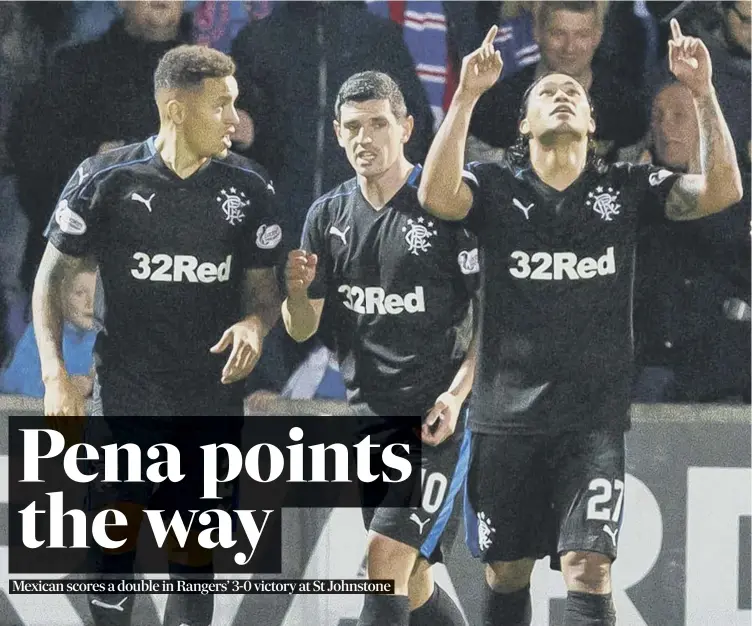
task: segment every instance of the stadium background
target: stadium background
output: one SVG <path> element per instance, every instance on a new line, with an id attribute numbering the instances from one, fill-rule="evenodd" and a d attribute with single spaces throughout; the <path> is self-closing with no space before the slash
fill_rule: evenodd
<path id="1" fill-rule="evenodd" d="M 678 15 L 684 29 L 720 46 L 712 55 L 723 110 L 732 127 L 744 173 L 745 197 L 734 223 L 708 222 L 708 229 L 685 241 L 686 230 L 656 237 L 647 265 L 654 273 L 658 297 L 643 298 L 657 307 L 635 318 L 646 377 L 641 401 L 716 402 L 720 404 L 635 405 L 636 427 L 629 437 L 626 516 L 619 560 L 614 573 L 620 626 L 735 626 L 751 623 L 751 482 L 749 405 L 731 406 L 726 401 L 749 402 L 749 57 L 721 60 L 726 36 L 717 41 L 717 7 L 736 8 L 744 2 L 651 2 L 612 2 L 592 68 L 604 78 L 620 77 L 612 92 L 602 91 L 604 109 L 617 100 L 617 116 L 602 118 L 603 149 L 619 148 L 619 158 L 638 159 L 645 155 L 647 115 L 635 123 L 640 106 L 627 106 L 625 98 L 645 88 L 644 108 L 649 109 L 651 90 L 666 80 L 664 58 L 668 16 Z M 457 77 L 442 33 L 448 32 L 460 55 L 474 47 L 492 23 L 502 25 L 496 43 L 503 51 L 508 80 L 532 70 L 541 57 L 523 2 L 366 2 L 371 17 L 355 10 L 356 2 L 331 3 L 322 11 L 312 11 L 313 3 L 299 3 L 293 11 L 279 14 L 284 23 L 278 39 L 240 35 L 248 25 L 255 35 L 264 35 L 264 19 L 285 2 L 190 1 L 186 2 L 180 36 L 229 51 L 238 40 L 244 84 L 259 41 L 275 50 L 300 44 L 314 62 L 307 71 L 288 66 L 293 91 L 280 93 L 280 114 L 293 124 L 271 124 L 260 107 L 252 155 L 268 158 L 278 190 L 289 189 L 285 216 L 293 233 L 312 199 L 350 172 L 330 134 L 331 102 L 342 79 L 362 64 L 387 63 L 396 48 L 406 48 L 397 71 L 411 101 L 425 91 L 415 145 L 426 148 L 431 123 L 440 120 Z M 91 42 L 108 33 L 120 16 L 115 2 L 0 2 L 0 90 L 0 225 L 1 319 L 7 316 L 8 340 L 0 335 L 0 362 L 28 324 L 28 289 L 41 249 L 41 234 L 62 185 L 80 160 L 112 140 L 136 140 L 154 129 L 149 65 L 162 53 L 159 45 L 138 45 L 144 57 L 130 54 L 135 42 L 125 37 L 94 48 L 90 59 L 67 55 L 65 46 Z M 284 577 L 354 577 L 361 568 L 365 536 L 358 511 L 289 511 L 285 518 Z M 218 596 L 215 625 L 354 625 L 361 601 L 358 596 Z M 87 623 L 85 597 L 7 595 L 7 445 L 5 424 L 0 422 L 0 626 L 63 626 Z M 471 623 L 478 623 L 480 567 L 469 558 L 461 537 L 439 583 L 457 593 Z M 260 364 L 248 388 L 281 391 L 311 347 L 298 354 L 276 334 L 267 339 L 264 356 L 279 355 Z M 535 626 L 555 624 L 564 591 L 560 576 L 538 566 L 534 580 Z M 41 402 L 0 395 L 0 415 L 28 414 L 30 426 L 41 425 Z M 138 603 L 134 626 L 156 625 L 166 598 L 143 596 Z M 286 150 L 305 134 L 310 157 L 304 170 L 285 168 Z M 279 400 L 276 411 L 286 406 L 291 413 L 335 413 L 341 406 Z M 679 398 L 667 392 L 672 365 L 690 370 Z M 75 75 L 86 76 L 91 84 L 51 89 L 49 80 L 69 77 L 72 58 Z M 378 35 L 366 50 L 360 38 L 345 37 L 366 21 Z M 471 141 L 474 158 L 495 157 L 498 153 L 480 141 Z M 111 71 L 113 59 L 126 59 L 123 75 Z M 725 18 L 740 24 L 741 15 L 726 9 Z M 117 137 L 110 134 L 113 120 L 123 124 Z M 398 22 L 400 30 L 386 27 L 382 16 Z M 286 64 L 295 55 L 271 54 Z M 90 100 L 101 95 L 103 104 L 91 108 Z M 740 279 L 729 301 L 729 283 Z M 84 111 L 80 126 L 68 122 Z M 252 78 L 264 78 L 264 62 Z M 73 20 L 57 19 L 71 9 Z M 322 96 L 313 107 L 310 93 Z M 317 29 L 307 26 L 316 13 Z"/>

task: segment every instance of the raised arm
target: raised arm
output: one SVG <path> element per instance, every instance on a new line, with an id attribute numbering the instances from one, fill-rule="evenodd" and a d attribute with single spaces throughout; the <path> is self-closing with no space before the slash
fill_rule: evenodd
<path id="1" fill-rule="evenodd" d="M 462 178 L 466 142 L 473 110 L 482 94 L 495 84 L 499 77 L 503 66 L 500 53 L 494 50 L 493 43 L 498 27 L 492 26 L 480 47 L 463 59 L 459 84 L 445 118 L 432 144 L 425 162 L 418 192 L 419 201 L 426 210 L 442 220 L 462 220 L 469 213 L 473 199 L 471 190 Z"/>
<path id="2" fill-rule="evenodd" d="M 669 63 L 672 73 L 692 92 L 700 133 L 700 147 L 701 175 L 686 174 L 680 177 L 674 185 L 666 200 L 665 211 L 667 218 L 679 221 L 697 219 L 716 213 L 740 201 L 743 195 L 741 175 L 732 138 L 720 107 L 712 81 L 712 67 L 709 53 L 701 39 L 682 36 L 678 22 L 674 18 L 671 22 L 672 38 L 669 44 Z"/>
<path id="3" fill-rule="evenodd" d="M 45 388 L 45 416 L 85 416 L 84 398 L 69 376 L 65 368 L 62 349 L 63 326 L 64 322 L 62 306 L 62 287 L 67 281 L 78 273 L 81 267 L 86 261 L 85 257 L 78 257 L 67 255 L 61 252 L 52 244 L 48 242 L 35 280 L 32 298 L 33 325 L 40 358 L 42 378 Z M 53 424 L 62 430 L 62 424 Z"/>

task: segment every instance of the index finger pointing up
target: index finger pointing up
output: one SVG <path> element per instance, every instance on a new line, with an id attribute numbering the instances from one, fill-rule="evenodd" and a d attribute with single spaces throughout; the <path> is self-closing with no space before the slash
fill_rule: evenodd
<path id="1" fill-rule="evenodd" d="M 488 32 L 485 38 L 484 37 L 483 45 L 487 45 L 493 43 L 497 33 L 498 29 L 497 25 L 493 25 Z"/>
<path id="2" fill-rule="evenodd" d="M 670 24 L 673 40 L 677 41 L 682 38 L 682 33 L 677 19 L 672 17 Z"/>

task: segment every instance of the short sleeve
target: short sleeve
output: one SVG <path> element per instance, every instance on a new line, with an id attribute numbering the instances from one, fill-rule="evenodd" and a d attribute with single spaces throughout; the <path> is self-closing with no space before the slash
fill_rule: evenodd
<path id="1" fill-rule="evenodd" d="M 259 269 L 279 266 L 282 260 L 283 249 L 282 240 L 282 229 L 278 222 L 278 215 L 276 195 L 273 185 L 270 181 L 263 179 L 263 190 L 256 186 L 257 191 L 250 207 L 251 211 L 245 232 L 243 263 L 243 269 Z"/>
<path id="2" fill-rule="evenodd" d="M 45 232 L 48 241 L 64 254 L 77 257 L 89 256 L 94 252 L 96 239 L 99 235 L 102 219 L 98 188 L 103 177 L 95 175 L 87 158 L 76 170 L 64 188 Z"/>
<path id="3" fill-rule="evenodd" d="M 327 294 L 331 272 L 331 259 L 329 250 L 326 244 L 325 222 L 326 218 L 325 203 L 320 203 L 312 205 L 307 215 L 301 238 L 301 248 L 310 254 L 316 254 L 318 258 L 316 274 L 313 281 L 308 290 L 309 298 L 314 299 L 324 299 Z"/>
<path id="4" fill-rule="evenodd" d="M 456 259 L 466 287 L 469 297 L 473 297 L 477 292 L 479 285 L 479 274 L 480 270 L 479 257 L 477 238 L 466 228 L 459 226 L 456 230 L 455 234 L 456 248 L 457 254 Z"/>
<path id="5" fill-rule="evenodd" d="M 484 216 L 485 209 L 482 200 L 482 188 L 480 166 L 480 162 L 471 162 L 466 165 L 462 172 L 462 179 L 469 187 L 472 193 L 473 201 L 470 210 L 463 223 L 470 231 L 476 234 L 483 228 Z"/>
<path id="6" fill-rule="evenodd" d="M 638 165 L 632 167 L 632 175 L 634 183 L 644 190 L 641 206 L 639 208 L 641 218 L 651 220 L 664 215 L 666 201 L 674 185 L 681 175 L 665 168 L 652 165 Z"/>

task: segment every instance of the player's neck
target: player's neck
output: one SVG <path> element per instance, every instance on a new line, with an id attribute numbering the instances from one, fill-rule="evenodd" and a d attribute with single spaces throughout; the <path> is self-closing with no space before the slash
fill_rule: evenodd
<path id="1" fill-rule="evenodd" d="M 162 159 L 169 169 L 173 171 L 179 177 L 184 179 L 189 177 L 194 173 L 207 161 L 207 157 L 202 157 L 196 154 L 185 145 L 178 136 L 172 133 L 160 132 L 155 141 L 155 147 Z"/>
<path id="2" fill-rule="evenodd" d="M 567 189 L 580 175 L 586 166 L 588 142 L 586 137 L 583 141 L 563 141 L 548 145 L 543 145 L 535 140 L 530 140 L 530 161 L 534 171 L 545 184 L 560 191 Z"/>
<path id="3" fill-rule="evenodd" d="M 390 168 L 378 177 L 368 179 L 362 176 L 358 176 L 358 183 L 362 194 L 372 207 L 377 211 L 384 207 L 397 193 L 406 182 L 414 166 L 403 156 Z"/>

